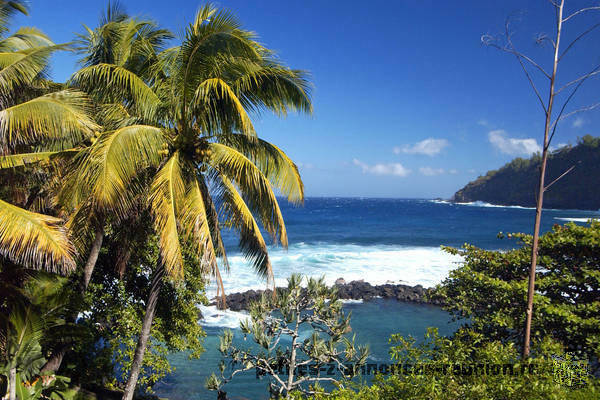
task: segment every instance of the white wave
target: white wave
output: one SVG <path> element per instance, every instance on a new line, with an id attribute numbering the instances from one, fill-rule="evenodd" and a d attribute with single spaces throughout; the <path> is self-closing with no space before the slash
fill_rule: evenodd
<path id="1" fill-rule="evenodd" d="M 299 243 L 290 246 L 288 252 L 280 248 L 269 250 L 277 287 L 287 285 L 286 278 L 293 273 L 300 273 L 306 276 L 317 278 L 324 275 L 327 285 L 333 285 L 336 279 L 341 277 L 347 282 L 360 279 L 375 285 L 393 282 L 411 285 L 420 284 L 425 287 L 431 287 L 442 281 L 461 258 L 447 253 L 436 247 L 415 247 L 380 245 L 362 246 L 358 245 L 312 244 Z M 252 289 L 266 289 L 266 282 L 258 278 L 251 266 L 240 254 L 228 257 L 232 272 L 223 275 L 223 283 L 227 293 L 242 292 Z M 216 288 L 212 283 L 207 290 L 208 297 L 215 296 Z"/>
<path id="2" fill-rule="evenodd" d="M 463 203 L 459 202 L 455 203 L 456 204 L 468 206 L 482 207 L 491 208 L 505 208 L 520 209 L 535 210 L 535 207 L 527 207 L 512 205 L 498 205 L 485 202 L 481 201 L 476 201 L 472 202 L 467 202 Z"/>
<path id="3" fill-rule="evenodd" d="M 447 200 L 432 199 L 428 201 L 437 204 L 455 205 L 472 206 L 476 207 L 495 208 L 503 208 L 524 209 L 528 209 L 534 210 L 534 207 L 527 207 L 512 205 L 499 205 L 493 204 L 486 202 L 481 201 L 465 202 L 455 202 Z"/>
<path id="4" fill-rule="evenodd" d="M 465 202 L 455 202 L 447 200 L 431 199 L 430 198 L 429 202 L 437 204 L 454 205 L 470 206 L 474 207 L 495 208 L 509 208 L 514 209 L 535 210 L 535 207 L 526 207 L 514 205 L 499 205 L 481 201 Z M 569 211 L 564 209 L 557 209 L 543 208 L 543 210 L 548 211 Z M 573 209 L 573 211 L 584 211 L 586 210 L 581 210 Z"/>
<path id="5" fill-rule="evenodd" d="M 361 299 L 340 299 L 340 303 L 341 302 L 344 304 L 359 304 L 363 303 L 363 300 Z"/>
<path id="6" fill-rule="evenodd" d="M 249 314 L 245 312 L 239 312 L 228 310 L 220 310 L 215 306 L 210 306 L 198 305 L 203 317 L 199 322 L 201 326 L 216 327 L 223 327 L 232 329 L 239 328 L 240 322 L 249 318 Z"/>
<path id="7" fill-rule="evenodd" d="M 554 219 L 563 221 L 574 222 L 586 223 L 591 219 L 598 220 L 598 217 L 581 218 L 569 217 L 554 217 Z"/>

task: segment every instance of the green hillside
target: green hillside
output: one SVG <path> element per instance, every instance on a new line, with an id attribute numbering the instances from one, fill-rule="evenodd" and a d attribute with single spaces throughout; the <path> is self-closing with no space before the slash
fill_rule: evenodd
<path id="1" fill-rule="evenodd" d="M 546 193 L 544 197 L 544 208 L 581 209 L 600 210 L 600 189 L 599 185 L 600 169 L 600 139 L 587 135 L 579 139 L 576 146 L 565 146 L 553 152 L 549 157 L 546 182 L 549 183 L 575 164 L 575 169 L 553 185 Z M 497 170 L 493 170 L 471 182 L 454 194 L 452 201 L 461 202 L 481 201 L 501 205 L 514 205 L 530 207 L 534 207 L 539 176 L 539 169 L 541 156 L 537 154 L 528 159 L 517 158 Z"/>

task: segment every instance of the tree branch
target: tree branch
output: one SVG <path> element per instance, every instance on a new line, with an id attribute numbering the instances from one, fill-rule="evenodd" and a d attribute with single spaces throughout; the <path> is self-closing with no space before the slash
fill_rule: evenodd
<path id="1" fill-rule="evenodd" d="M 572 171 L 575 167 L 575 165 L 574 165 L 571 167 L 558 177 L 554 180 L 548 185 L 544 188 L 544 191 L 546 191 L 555 183 Z"/>
<path id="2" fill-rule="evenodd" d="M 598 65 L 598 66 L 588 73 L 576 79 L 575 79 L 564 85 L 554 93 L 557 94 L 565 89 L 583 80 L 585 80 L 600 73 L 600 65 Z"/>
<path id="3" fill-rule="evenodd" d="M 600 6 L 596 6 L 592 7 L 589 7 L 581 9 L 576 12 L 575 12 L 562 20 L 563 23 L 576 16 L 582 13 L 593 10 L 600 10 Z"/>
<path id="4" fill-rule="evenodd" d="M 571 116 L 578 113 L 592 110 L 597 108 L 600 107 L 600 103 L 595 103 L 595 104 L 572 111 L 568 113 L 563 116 L 559 116 L 553 123 L 552 125 L 553 131 L 549 141 L 549 143 L 552 137 L 553 137 L 556 125 L 559 121 L 566 119 Z"/>
<path id="5" fill-rule="evenodd" d="M 559 57 L 558 61 L 560 62 L 560 61 L 565 55 L 572 47 L 575 43 L 598 27 L 600 26 L 600 23 L 597 23 L 574 39 L 565 49 Z"/>

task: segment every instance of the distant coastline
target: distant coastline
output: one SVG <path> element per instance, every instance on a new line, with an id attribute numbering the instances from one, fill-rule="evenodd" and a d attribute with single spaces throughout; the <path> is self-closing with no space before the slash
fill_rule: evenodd
<path id="1" fill-rule="evenodd" d="M 587 135 L 580 139 L 576 146 L 564 146 L 552 152 L 549 158 L 546 179 L 547 185 L 554 183 L 550 189 L 545 192 L 544 201 L 544 206 L 550 209 L 595 210 L 600 209 L 600 191 L 596 190 L 597 186 L 596 180 L 600 173 L 600 139 Z M 470 182 L 454 194 L 449 201 L 456 203 L 484 202 L 493 205 L 519 207 L 535 207 L 536 198 L 535 194 L 539 177 L 540 154 L 535 154 L 529 159 L 517 158 L 496 170 L 492 170 Z M 555 182 L 553 181 L 572 168 L 570 172 Z"/>

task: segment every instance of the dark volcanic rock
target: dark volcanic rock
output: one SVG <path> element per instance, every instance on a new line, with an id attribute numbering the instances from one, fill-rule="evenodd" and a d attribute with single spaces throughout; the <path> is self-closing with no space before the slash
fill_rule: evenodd
<path id="1" fill-rule="evenodd" d="M 336 280 L 334 287 L 337 289 L 339 299 L 349 299 L 369 301 L 375 298 L 395 299 L 404 302 L 423 303 L 437 305 L 443 305 L 439 300 L 427 300 L 428 290 L 419 285 L 414 286 L 387 283 L 383 285 L 374 286 L 363 280 L 353 281 L 346 283 L 342 277 Z M 249 303 L 259 300 L 264 291 L 260 290 L 251 290 L 241 293 L 234 293 L 227 296 L 227 304 L 228 308 L 234 311 L 247 310 Z M 271 294 L 271 291 L 266 292 Z"/>

